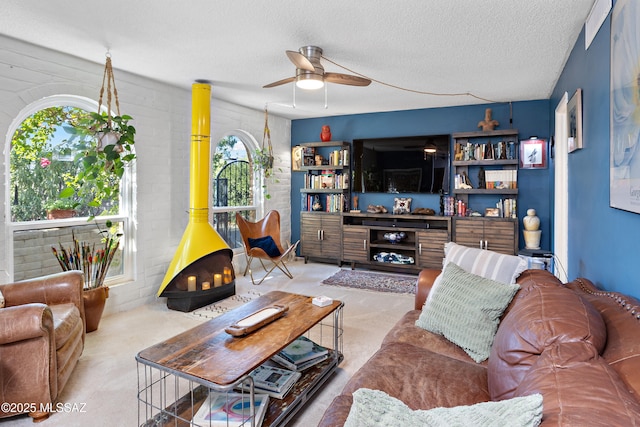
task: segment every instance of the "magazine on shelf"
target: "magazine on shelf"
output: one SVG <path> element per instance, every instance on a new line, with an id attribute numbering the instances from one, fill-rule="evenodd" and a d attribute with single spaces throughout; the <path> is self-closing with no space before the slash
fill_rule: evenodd
<path id="1" fill-rule="evenodd" d="M 254 384 L 254 393 L 267 394 L 271 397 L 278 399 L 283 399 L 294 387 L 301 374 L 300 372 L 290 371 L 296 374 L 289 382 L 281 387 L 279 391 L 270 390 L 261 388 Z M 250 385 L 246 383 L 241 383 L 236 389 L 241 390 L 250 391 Z"/>
<path id="2" fill-rule="evenodd" d="M 197 425 L 208 426 L 231 426 L 235 427 L 240 426 L 251 426 L 251 422 L 250 393 L 237 393 L 231 392 L 225 393 L 210 391 L 206 400 L 194 416 L 193 423 Z M 267 409 L 269 399 L 269 395 L 254 393 L 254 399 L 256 421 L 254 426 L 261 426 Z"/>
<path id="3" fill-rule="evenodd" d="M 276 392 L 280 392 L 292 382 L 295 382 L 301 375 L 297 372 L 292 370 L 279 368 L 274 366 L 261 365 L 249 374 L 253 379 L 255 387 Z"/>
<path id="4" fill-rule="evenodd" d="M 294 365 L 299 366 L 304 362 L 321 357 L 328 354 L 328 349 L 317 344 L 305 336 L 300 336 L 290 344 L 277 354 L 278 356 Z"/>
<path id="5" fill-rule="evenodd" d="M 255 392 L 267 394 L 272 397 L 279 399 L 283 399 L 293 387 L 297 381 L 301 377 L 301 373 L 294 370 L 284 369 L 273 366 L 265 365 L 261 365 L 249 374 L 253 379 Z M 237 387 L 242 390 L 250 390 L 250 385 L 246 383 L 242 383 Z"/>
<path id="6" fill-rule="evenodd" d="M 328 359 L 328 354 L 325 354 L 314 359 L 308 360 L 299 364 L 294 364 L 290 362 L 278 354 L 277 354 L 272 357 L 272 360 L 281 365 L 290 369 L 295 370 L 299 372 L 304 371 L 304 370 L 322 362 Z"/>

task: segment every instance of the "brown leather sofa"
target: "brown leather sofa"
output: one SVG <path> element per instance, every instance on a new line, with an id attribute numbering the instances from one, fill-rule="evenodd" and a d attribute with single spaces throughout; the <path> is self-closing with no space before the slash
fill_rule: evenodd
<path id="1" fill-rule="evenodd" d="M 83 277 L 80 271 L 70 271 L 0 286 L 0 290 L 5 300 L 5 308 L 0 308 L 0 399 L 4 404 L 0 412 L 0 418 L 27 412 L 36 422 L 48 418 L 51 404 L 55 404 L 56 400 L 69 378 L 83 350 L 85 334 L 85 320 L 83 300 Z"/>
<path id="2" fill-rule="evenodd" d="M 465 352 L 445 338 L 414 326 L 438 270 L 423 270 L 419 277 L 414 310 L 408 312 L 386 336 L 380 348 L 351 379 L 325 412 L 319 426 L 342 426 L 347 418 L 352 402 L 352 393 L 360 388 L 378 389 L 401 400 L 413 410 L 457 406 L 540 393 L 543 397 L 543 425 L 600 426 L 640 426 L 640 301 L 618 293 L 600 291 L 587 279 L 579 279 L 564 285 L 544 270 L 527 270 L 519 276 L 520 289 L 503 315 L 488 360 L 480 364 L 473 361 Z"/>

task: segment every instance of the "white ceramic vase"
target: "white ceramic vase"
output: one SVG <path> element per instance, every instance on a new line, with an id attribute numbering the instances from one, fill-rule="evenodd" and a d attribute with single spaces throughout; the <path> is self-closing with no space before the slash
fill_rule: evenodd
<path id="1" fill-rule="evenodd" d="M 523 218 L 523 222 L 524 228 L 523 232 L 525 243 L 525 249 L 540 249 L 540 245 L 541 231 L 539 230 L 540 222 L 539 218 L 536 215 L 535 209 L 527 209 L 527 216 Z"/>
<path id="2" fill-rule="evenodd" d="M 527 216 L 523 218 L 524 229 L 528 231 L 532 231 L 539 230 L 540 222 L 539 218 L 536 215 L 536 210 L 534 209 L 528 209 L 527 212 Z"/>

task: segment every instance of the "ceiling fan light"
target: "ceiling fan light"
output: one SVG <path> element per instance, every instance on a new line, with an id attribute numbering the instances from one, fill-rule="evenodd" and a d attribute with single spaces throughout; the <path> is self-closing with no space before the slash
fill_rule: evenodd
<path id="1" fill-rule="evenodd" d="M 432 154 L 437 152 L 436 148 L 431 146 L 426 146 L 428 147 L 424 147 L 423 150 L 426 153 Z"/>
<path id="2" fill-rule="evenodd" d="M 322 77 L 315 74 L 303 74 L 297 76 L 296 81 L 296 86 L 301 89 L 310 90 L 316 90 L 321 88 L 325 85 Z"/>

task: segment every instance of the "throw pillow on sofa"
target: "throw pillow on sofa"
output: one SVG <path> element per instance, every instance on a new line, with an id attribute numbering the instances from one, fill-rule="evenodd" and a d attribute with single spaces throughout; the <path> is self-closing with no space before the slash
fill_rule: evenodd
<path id="1" fill-rule="evenodd" d="M 503 283 L 515 283 L 520 274 L 527 268 L 527 263 L 524 259 L 517 256 L 503 254 L 488 250 L 483 250 L 460 245 L 454 242 L 450 242 L 444 245 L 445 258 L 443 260 L 443 271 L 449 262 L 453 262 L 466 271 L 476 275 Z M 427 298 L 428 300 L 436 288 L 440 285 L 442 274 L 440 274 L 434 281 L 432 289 Z"/>
<path id="2" fill-rule="evenodd" d="M 501 425 L 534 427 L 539 425 L 542 417 L 543 403 L 542 395 L 538 394 L 497 402 L 484 402 L 468 406 L 461 406 L 450 408 L 436 408 L 428 410 L 413 410 L 401 401 L 379 390 L 360 388 L 353 393 L 353 402 L 344 427 L 394 427 L 398 426 L 409 427 L 419 427 L 461 425 L 479 427 L 485 426 L 490 427 Z"/>
<path id="3" fill-rule="evenodd" d="M 443 269 L 449 262 L 453 262 L 466 271 L 477 275 L 503 283 L 515 283 L 517 278 L 527 267 L 527 262 L 523 258 L 516 256 L 503 254 L 489 250 L 478 249 L 460 245 L 454 242 L 449 242 L 444 246 L 445 258 L 443 262 Z"/>
<path id="4" fill-rule="evenodd" d="M 467 272 L 454 263 L 449 261 L 443 272 L 440 285 L 432 290 L 415 325 L 441 335 L 460 347 L 475 361 L 479 363 L 487 359 L 490 353 L 494 337 L 502 314 L 519 288 L 518 284 L 505 284 Z"/>

